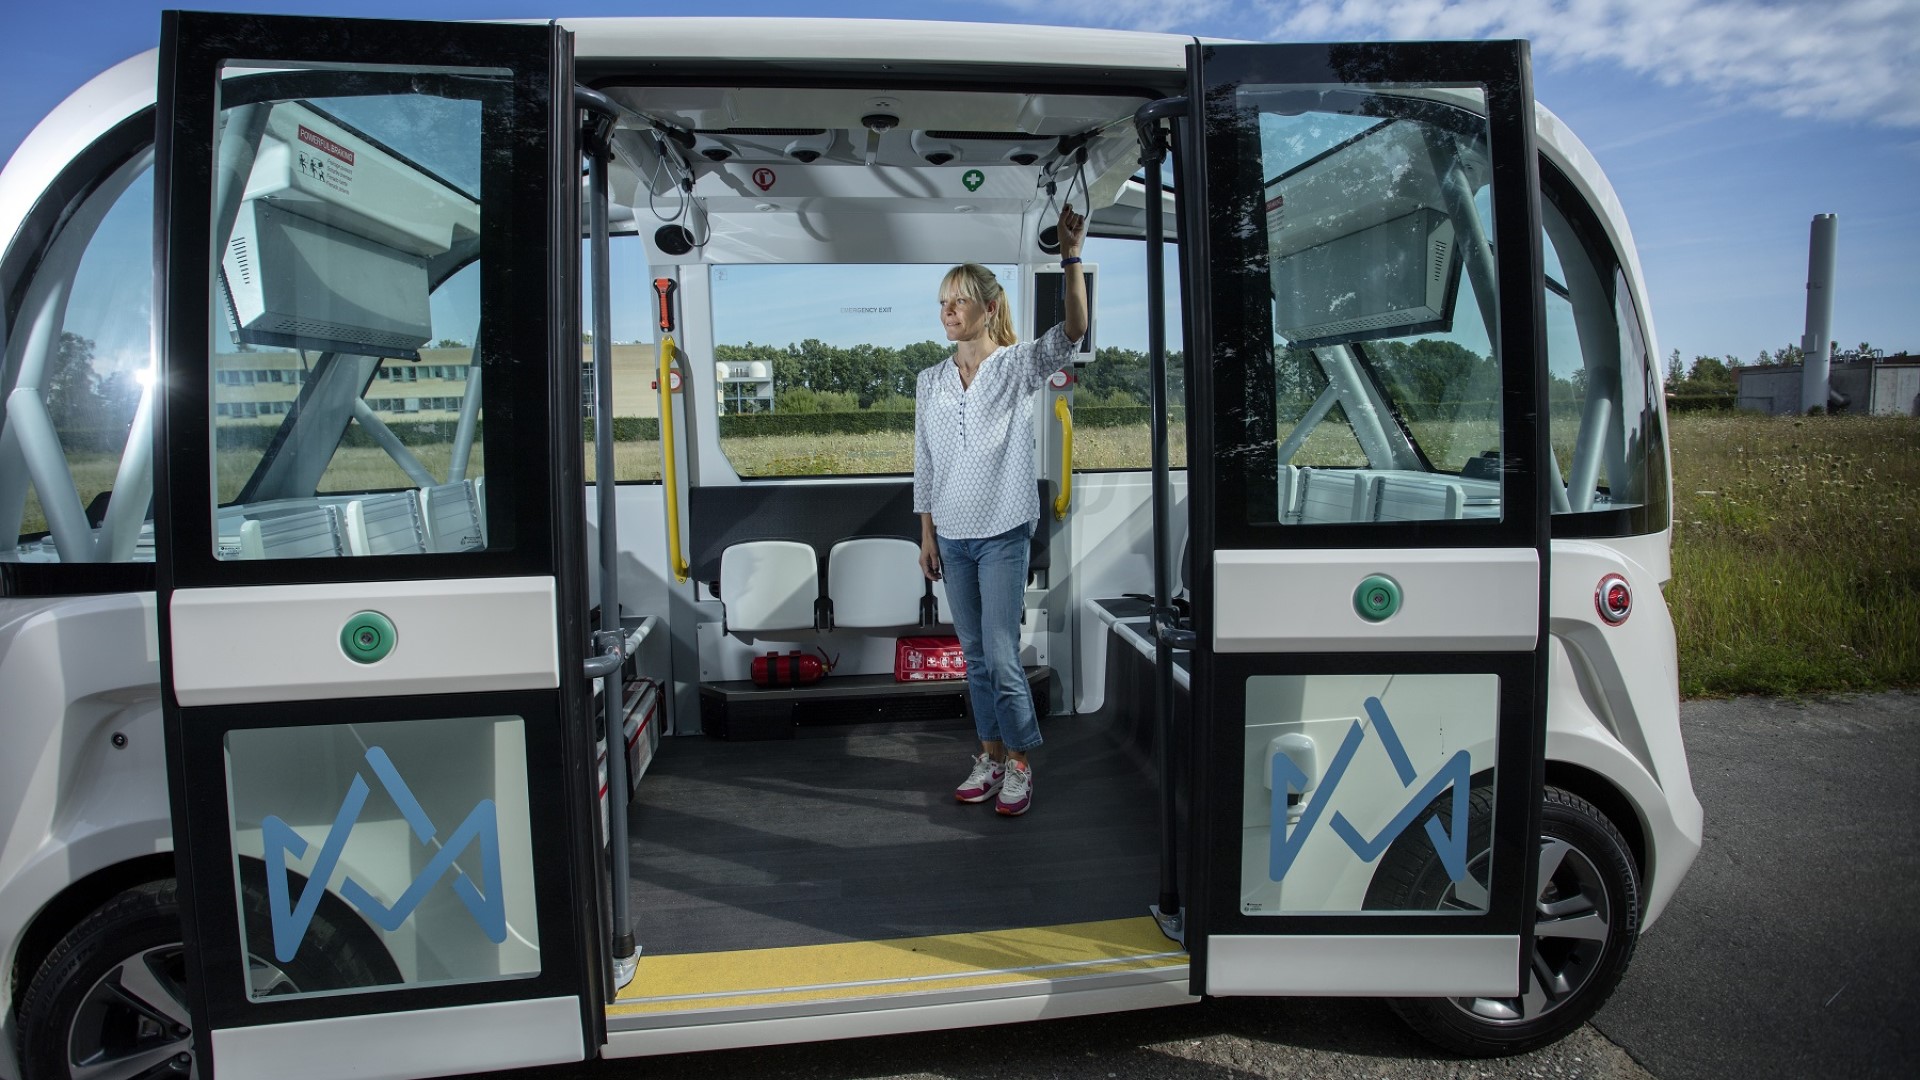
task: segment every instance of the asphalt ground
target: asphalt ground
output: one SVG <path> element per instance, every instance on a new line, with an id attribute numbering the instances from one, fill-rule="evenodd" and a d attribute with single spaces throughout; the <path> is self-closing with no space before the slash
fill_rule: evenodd
<path id="1" fill-rule="evenodd" d="M 992 1028 L 616 1061 L 507 1074 L 515 1080 L 637 1080 L 641 1078 L 791 1078 L 795 1080 L 1225 1080 L 1289 1077 L 1568 1077 L 1629 1078 L 1908 1077 L 1920 1069 L 1920 922 L 1903 905 L 1920 881 L 1920 694 L 1899 693 L 1803 702 L 1757 699 L 1683 704 L 1682 719 L 1694 784 L 1707 814 L 1706 846 L 1664 917 L 1642 941 L 1624 982 L 1593 1022 L 1551 1048 L 1502 1060 L 1462 1060 L 1439 1052 L 1410 1033 L 1382 1002 L 1362 1000 L 1216 1000 L 1185 1007 Z"/>

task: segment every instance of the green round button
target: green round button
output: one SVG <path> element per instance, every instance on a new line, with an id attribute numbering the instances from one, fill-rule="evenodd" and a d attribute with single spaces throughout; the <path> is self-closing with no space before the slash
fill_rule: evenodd
<path id="1" fill-rule="evenodd" d="M 1401 604 L 1401 590 L 1397 583 L 1388 576 L 1375 574 L 1367 577 L 1360 583 L 1354 595 L 1354 608 L 1361 617 L 1374 622 L 1384 621 L 1397 613 Z"/>
<path id="2" fill-rule="evenodd" d="M 343 651 L 348 658 L 356 662 L 370 664 L 385 658 L 393 649 L 397 636 L 393 623 L 383 614 L 373 611 L 362 611 L 351 617 L 340 632 L 340 643 Z"/>

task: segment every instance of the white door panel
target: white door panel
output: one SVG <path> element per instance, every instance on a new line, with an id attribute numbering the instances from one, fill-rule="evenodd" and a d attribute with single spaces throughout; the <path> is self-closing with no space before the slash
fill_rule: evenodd
<path id="1" fill-rule="evenodd" d="M 222 1078 L 263 1078 L 267 1080 L 332 1080 L 341 1076 L 385 1080 L 572 1062 L 583 1058 L 579 998 L 563 997 L 302 1021 L 213 1031 L 213 1043 Z M 432 1031 L 434 1039 L 422 1039 L 423 1029 Z"/>
<path id="2" fill-rule="evenodd" d="M 1400 652 L 1525 651 L 1533 648 L 1538 636 L 1540 594 L 1538 553 L 1531 549 L 1453 549 L 1358 550 L 1223 550 L 1215 553 L 1216 614 L 1213 647 L 1219 652 Z M 1355 610 L 1354 596 L 1363 581 L 1374 574 L 1392 578 L 1403 596 L 1399 612 L 1381 621 L 1369 621 Z"/>
<path id="3" fill-rule="evenodd" d="M 173 663 L 175 693 L 182 707 L 338 698 L 344 685 L 357 697 L 491 691 L 552 689 L 558 685 L 557 628 L 554 579 L 547 577 L 499 578 L 207 588 L 176 591 L 170 603 L 174 642 L 217 642 L 218 648 L 176 648 Z M 391 620 L 396 632 L 392 652 L 371 664 L 349 660 L 339 638 L 348 620 L 361 611 L 376 611 Z"/>

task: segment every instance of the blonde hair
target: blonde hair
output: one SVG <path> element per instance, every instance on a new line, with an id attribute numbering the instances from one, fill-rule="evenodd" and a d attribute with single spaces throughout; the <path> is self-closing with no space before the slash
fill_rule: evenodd
<path id="1" fill-rule="evenodd" d="M 986 328 L 989 339 L 999 346 L 1010 346 L 1018 341 L 1010 304 L 1004 289 L 992 271 L 977 263 L 966 263 L 954 267 L 944 276 L 940 289 L 940 299 L 946 299 L 949 295 L 970 298 L 982 304 L 995 306 Z"/>

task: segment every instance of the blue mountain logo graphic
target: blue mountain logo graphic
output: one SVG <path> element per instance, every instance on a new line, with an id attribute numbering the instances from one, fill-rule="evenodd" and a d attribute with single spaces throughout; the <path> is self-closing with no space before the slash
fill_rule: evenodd
<path id="1" fill-rule="evenodd" d="M 398 930 L 447 872 L 455 873 L 451 887 L 492 943 L 503 943 L 506 933 L 496 806 L 491 799 L 480 801 L 440 847 L 425 868 L 392 906 L 384 905 L 350 876 L 343 880 L 339 894 L 385 931 Z M 297 900 L 291 897 L 287 860 L 304 858 L 310 845 L 279 817 L 270 815 L 262 821 L 274 955 L 280 963 L 290 962 L 304 938 L 371 790 L 363 775 L 356 773 Z M 368 748 L 365 760 L 422 845 L 434 841 L 439 832 L 381 747 Z M 477 886 L 454 862 L 471 846 L 478 846 L 482 886 Z"/>
<path id="2" fill-rule="evenodd" d="M 1432 777 L 1414 793 L 1390 822 L 1373 838 L 1364 837 L 1343 812 L 1335 812 L 1329 825 L 1362 862 L 1375 862 L 1431 801 L 1451 786 L 1450 828 L 1442 829 L 1438 814 L 1426 822 L 1425 829 L 1451 880 L 1458 882 L 1467 878 L 1466 854 L 1468 797 L 1471 772 L 1469 752 L 1463 749 L 1452 755 Z M 1272 804 L 1270 838 L 1269 878 L 1276 883 L 1283 880 L 1325 812 L 1365 738 L 1366 730 L 1357 719 L 1347 732 L 1330 765 L 1290 834 L 1286 826 L 1288 785 L 1303 790 L 1310 779 L 1284 754 L 1276 754 L 1272 761 Z M 1379 698 L 1365 699 L 1364 709 L 1403 787 L 1411 790 L 1419 777 Z"/>

